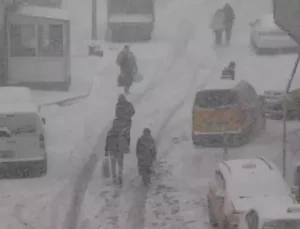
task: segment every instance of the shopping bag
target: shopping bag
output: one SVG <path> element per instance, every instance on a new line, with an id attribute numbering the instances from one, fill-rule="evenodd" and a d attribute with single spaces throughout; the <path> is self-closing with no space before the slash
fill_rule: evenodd
<path id="1" fill-rule="evenodd" d="M 106 178 L 110 177 L 110 171 L 109 158 L 110 157 L 106 156 L 103 161 L 102 168 L 102 175 L 105 179 Z"/>
<path id="2" fill-rule="evenodd" d="M 134 75 L 134 77 L 133 81 L 137 83 L 141 82 L 143 80 L 143 76 L 138 72 L 137 71 Z"/>
<path id="3" fill-rule="evenodd" d="M 119 74 L 118 79 L 118 83 L 117 81 L 118 87 L 124 87 L 126 82 L 126 78 L 121 74 Z"/>

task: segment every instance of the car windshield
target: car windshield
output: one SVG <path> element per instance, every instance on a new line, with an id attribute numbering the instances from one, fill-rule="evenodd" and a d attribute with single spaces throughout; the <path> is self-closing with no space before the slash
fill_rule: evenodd
<path id="1" fill-rule="evenodd" d="M 228 106 L 235 105 L 238 103 L 238 99 L 236 93 L 230 90 L 217 90 L 215 91 L 202 91 L 197 93 L 195 104 L 200 107 L 203 108 L 211 108 Z"/>
<path id="2" fill-rule="evenodd" d="M 294 219 L 292 220 L 276 220 L 268 222 L 264 224 L 263 229 L 300 229 L 300 219 Z"/>

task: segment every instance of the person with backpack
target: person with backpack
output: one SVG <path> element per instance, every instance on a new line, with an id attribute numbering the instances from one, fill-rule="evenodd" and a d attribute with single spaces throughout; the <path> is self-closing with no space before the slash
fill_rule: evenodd
<path id="1" fill-rule="evenodd" d="M 139 173 L 142 178 L 144 185 L 145 185 L 149 184 L 151 175 L 152 173 L 152 167 L 153 163 L 156 159 L 156 154 L 157 154 L 155 141 L 151 134 L 151 130 L 149 128 L 145 128 L 141 137 L 138 139 L 136 147 L 136 153 L 138 161 L 138 169 Z"/>
<path id="2" fill-rule="evenodd" d="M 134 75 L 138 72 L 137 64 L 135 55 L 133 53 L 130 49 L 128 45 L 125 45 L 122 51 L 118 54 L 116 62 L 119 67 L 121 72 L 118 78 L 118 85 L 124 87 L 124 93 L 128 94 L 134 79 Z"/>
<path id="3" fill-rule="evenodd" d="M 126 122 L 124 125 L 124 121 L 117 118 L 113 121 L 113 123 L 111 128 L 108 132 L 106 137 L 105 150 L 105 155 L 106 157 L 110 156 L 111 167 L 111 171 L 113 182 L 113 184 L 118 184 L 122 187 L 123 181 L 123 174 L 124 158 L 124 154 L 130 153 L 129 152 L 129 148 L 126 130 Z"/>

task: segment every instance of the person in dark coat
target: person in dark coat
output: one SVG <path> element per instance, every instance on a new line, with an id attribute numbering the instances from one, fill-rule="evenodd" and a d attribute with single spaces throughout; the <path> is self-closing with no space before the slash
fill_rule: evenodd
<path id="1" fill-rule="evenodd" d="M 122 185 L 123 181 L 123 172 L 124 158 L 124 154 L 128 152 L 129 150 L 129 146 L 127 142 L 126 135 L 125 133 L 124 135 L 125 128 L 124 130 L 124 125 L 121 120 L 115 119 L 111 128 L 108 132 L 106 137 L 105 150 L 105 156 L 110 156 L 111 166 L 111 171 L 113 182 L 114 184 L 118 184 Z M 118 174 L 117 171 L 117 166 L 118 168 Z"/>
<path id="2" fill-rule="evenodd" d="M 133 82 L 134 76 L 137 72 L 137 66 L 136 59 L 135 55 L 131 52 L 129 46 L 127 45 L 125 45 L 123 50 L 118 54 L 116 62 L 119 67 L 121 72 L 118 80 L 121 85 L 119 86 L 124 86 L 124 91 L 127 95 L 129 92 L 129 90 Z"/>
<path id="3" fill-rule="evenodd" d="M 226 3 L 223 8 L 224 16 L 225 16 L 224 21 L 225 31 L 226 43 L 229 44 L 231 39 L 233 25 L 235 20 L 235 14 L 233 9 L 229 3 Z"/>
<path id="4" fill-rule="evenodd" d="M 120 96 L 119 94 L 118 103 L 117 101 L 115 113 L 117 119 L 123 120 L 124 125 L 126 125 L 128 143 L 130 146 L 130 132 L 132 124 L 132 117 L 134 116 L 135 112 L 135 110 L 133 104 L 126 99 L 125 95 L 121 94 Z"/>
<path id="5" fill-rule="evenodd" d="M 157 154 L 155 141 L 151 134 L 151 130 L 149 128 L 145 128 L 143 131 L 143 135 L 138 139 L 136 147 L 136 153 L 138 161 L 138 170 L 140 175 L 143 176 L 145 175 L 150 176 L 152 172 L 152 167 L 153 163 L 156 159 L 156 154 Z"/>
<path id="6" fill-rule="evenodd" d="M 232 62 L 230 62 L 228 66 L 223 69 L 221 79 L 228 79 L 235 80 L 235 70 L 236 64 L 233 60 Z"/>

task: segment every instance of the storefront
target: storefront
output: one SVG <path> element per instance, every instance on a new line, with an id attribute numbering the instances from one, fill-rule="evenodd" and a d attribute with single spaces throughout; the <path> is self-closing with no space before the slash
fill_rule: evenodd
<path id="1" fill-rule="evenodd" d="M 22 85 L 37 89 L 58 90 L 68 90 L 71 82 L 70 69 L 70 22 L 65 10 L 60 9 L 32 6 L 22 6 L 16 12 L 9 14 L 7 22 L 7 41 L 8 46 L 7 77 L 7 85 Z"/>

